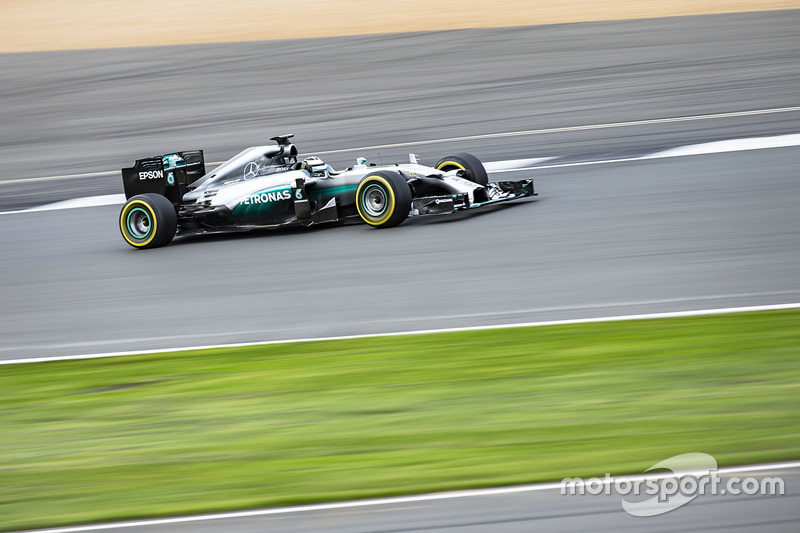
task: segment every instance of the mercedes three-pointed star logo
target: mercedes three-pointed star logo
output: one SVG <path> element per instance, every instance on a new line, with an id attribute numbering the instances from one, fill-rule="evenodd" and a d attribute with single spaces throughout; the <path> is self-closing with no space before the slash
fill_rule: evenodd
<path id="1" fill-rule="evenodd" d="M 248 179 L 257 176 L 258 171 L 259 167 L 255 162 L 248 163 L 244 169 L 244 179 Z"/>

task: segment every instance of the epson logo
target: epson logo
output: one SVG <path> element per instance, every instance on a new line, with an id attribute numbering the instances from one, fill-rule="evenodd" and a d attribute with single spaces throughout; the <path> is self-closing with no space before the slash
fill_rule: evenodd
<path id="1" fill-rule="evenodd" d="M 164 176 L 163 170 L 157 170 L 155 171 L 147 171 L 139 172 L 138 175 L 140 180 L 155 179 L 162 179 Z"/>
<path id="2" fill-rule="evenodd" d="M 291 192 L 287 189 L 284 190 L 272 192 L 249 195 L 240 201 L 240 205 L 249 205 L 267 203 L 282 200 L 287 200 L 291 198 Z"/>

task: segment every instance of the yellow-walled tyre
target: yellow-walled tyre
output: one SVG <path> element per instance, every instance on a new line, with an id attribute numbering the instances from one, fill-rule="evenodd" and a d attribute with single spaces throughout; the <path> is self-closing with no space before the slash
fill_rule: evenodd
<path id="1" fill-rule="evenodd" d="M 120 212 L 120 228 L 124 240 L 133 247 L 141 249 L 159 247 L 167 244 L 174 238 L 177 228 L 177 213 L 171 202 L 164 196 L 152 193 L 147 193 L 131 197 Z"/>
<path id="2" fill-rule="evenodd" d="M 457 153 L 443 158 L 435 165 L 435 169 L 447 171 L 458 169 L 464 171 L 464 178 L 483 186 L 489 183 L 488 175 L 483 165 L 479 159 L 473 155 L 468 153 Z"/>
<path id="3" fill-rule="evenodd" d="M 405 179 L 399 173 L 388 171 L 379 171 L 366 175 L 360 183 L 356 192 L 356 203 L 358 212 L 363 221 L 377 228 L 386 228 L 398 225 L 408 217 L 411 207 L 412 196 L 410 188 Z"/>

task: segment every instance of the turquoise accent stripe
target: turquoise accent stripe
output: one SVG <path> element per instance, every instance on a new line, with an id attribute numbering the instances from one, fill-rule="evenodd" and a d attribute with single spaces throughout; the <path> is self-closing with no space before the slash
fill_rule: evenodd
<path id="1" fill-rule="evenodd" d="M 236 216 L 241 216 L 246 217 L 268 211 L 277 205 L 290 200 L 282 197 L 268 202 L 259 202 L 255 201 L 245 204 L 241 202 L 246 199 L 255 197 L 266 194 L 275 193 L 281 193 L 285 191 L 290 191 L 291 187 L 286 185 L 278 185 L 249 194 L 240 200 L 239 204 L 234 208 L 232 213 Z"/>
<path id="2" fill-rule="evenodd" d="M 333 195 L 354 190 L 358 188 L 358 183 L 353 185 L 348 185 L 342 186 L 323 189 L 311 189 L 310 194 L 316 197 L 324 195 Z"/>

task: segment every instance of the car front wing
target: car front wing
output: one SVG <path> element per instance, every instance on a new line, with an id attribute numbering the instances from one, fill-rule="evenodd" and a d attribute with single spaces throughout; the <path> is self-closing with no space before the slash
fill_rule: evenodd
<path id="1" fill-rule="evenodd" d="M 515 181 L 503 181 L 487 184 L 489 185 L 477 189 L 471 194 L 465 193 L 419 197 L 412 200 L 410 216 L 418 216 L 444 214 L 449 214 L 479 207 L 528 197 L 537 196 L 532 179 Z"/>

